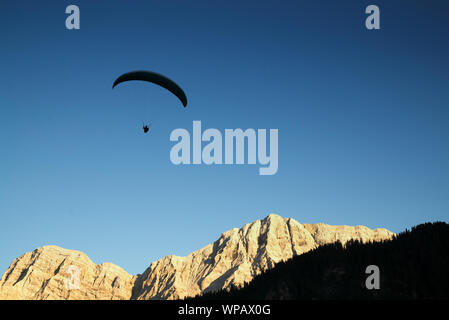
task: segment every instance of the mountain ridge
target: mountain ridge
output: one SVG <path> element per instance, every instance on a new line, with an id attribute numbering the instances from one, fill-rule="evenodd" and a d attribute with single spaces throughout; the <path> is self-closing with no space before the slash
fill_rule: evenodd
<path id="1" fill-rule="evenodd" d="M 448 288 L 449 284 L 449 254 L 449 224 L 441 221 L 424 223 L 397 234 L 392 240 L 363 243 L 356 240 L 348 242 L 345 246 L 338 242 L 327 244 L 278 264 L 273 268 L 265 271 L 243 286 L 204 294 L 196 296 L 196 300 L 297 300 L 414 300 L 418 299 L 433 300 L 447 300 L 449 296 Z M 367 282 L 371 277 L 368 266 L 375 266 L 377 270 L 377 288 L 369 288 Z"/>
<path id="2" fill-rule="evenodd" d="M 338 241 L 345 243 L 350 240 L 371 241 L 378 241 L 390 238 L 395 234 L 381 227 L 373 230 L 363 226 L 332 226 L 325 224 L 302 224 L 291 218 L 284 218 L 275 214 L 270 214 L 266 217 L 246 224 L 240 228 L 234 228 L 222 233 L 217 240 L 185 256 L 168 255 L 151 263 L 143 273 L 132 276 L 120 267 L 110 263 L 94 264 L 83 252 L 60 248 L 56 246 L 44 246 L 16 258 L 0 280 L 0 299 L 179 299 L 196 296 L 201 293 L 237 286 L 250 281 L 257 275 L 264 271 L 272 268 L 278 263 L 309 251 L 321 245 Z M 67 279 L 73 276 L 66 269 L 72 265 L 80 270 L 80 289 L 67 289 Z"/>

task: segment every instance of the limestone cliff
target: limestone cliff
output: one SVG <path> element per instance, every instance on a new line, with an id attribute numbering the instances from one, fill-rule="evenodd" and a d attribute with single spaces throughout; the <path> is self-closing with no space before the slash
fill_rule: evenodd
<path id="1" fill-rule="evenodd" d="M 136 282 L 133 298 L 138 299 L 177 299 L 195 295 L 205 291 L 227 288 L 233 285 L 242 285 L 264 270 L 271 268 L 278 262 L 306 252 L 322 244 L 338 241 L 344 243 L 351 239 L 357 239 L 363 241 L 377 241 L 391 238 L 394 234 L 385 229 L 378 229 L 372 230 L 363 226 L 352 227 L 346 226 L 331 226 L 324 224 L 309 224 L 303 225 L 292 219 L 271 214 L 264 219 L 247 224 L 240 229 L 235 228 L 222 234 L 218 240 L 207 246 L 184 257 L 168 256 L 151 264 L 149 268 L 142 274 Z"/>
<path id="2" fill-rule="evenodd" d="M 45 246 L 25 254 L 14 260 L 0 281 L 0 299 L 46 299 L 50 300 L 69 299 L 77 300 L 92 299 L 129 299 L 135 279 L 121 268 L 111 263 L 94 264 L 84 253 L 77 251 L 64 249 L 56 246 Z"/>
<path id="3" fill-rule="evenodd" d="M 239 229 L 235 228 L 222 234 L 218 240 L 184 257 L 170 255 L 152 263 L 142 275 L 132 276 L 119 267 L 110 263 L 96 265 L 82 252 L 64 249 L 54 246 L 44 246 L 15 259 L 0 281 L 0 299 L 178 299 L 194 295 L 206 291 L 227 288 L 234 284 L 239 285 L 249 281 L 262 271 L 273 267 L 276 263 L 306 252 L 322 244 L 338 241 L 344 243 L 351 239 L 357 239 L 363 241 L 378 241 L 391 238 L 394 234 L 385 229 L 372 230 L 363 226 L 331 226 L 324 224 L 302 224 L 290 218 L 283 218 L 275 214 L 271 214 L 264 219 L 247 224 Z M 72 270 L 79 272 L 79 283 L 67 282 L 77 276 Z"/>

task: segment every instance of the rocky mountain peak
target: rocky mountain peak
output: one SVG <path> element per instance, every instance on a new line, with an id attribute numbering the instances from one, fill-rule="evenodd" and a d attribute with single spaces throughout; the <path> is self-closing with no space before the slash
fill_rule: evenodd
<path id="1" fill-rule="evenodd" d="M 292 218 L 284 218 L 276 214 L 270 214 L 263 219 L 246 224 L 240 228 L 234 228 L 221 234 L 218 240 L 184 257 L 169 255 L 152 263 L 141 275 L 131 276 L 121 268 L 111 263 L 94 264 L 83 252 L 65 249 L 55 246 L 46 246 L 27 253 L 14 260 L 0 281 L 0 299 L 177 299 L 196 295 L 203 292 L 217 290 L 235 285 L 239 286 L 252 280 L 254 276 L 272 267 L 277 263 L 309 251 L 320 245 L 337 241 L 344 243 L 352 239 L 364 241 L 378 241 L 391 238 L 394 234 L 385 229 L 372 230 L 363 226 L 332 226 L 321 223 L 315 224 L 301 224 Z M 69 288 L 66 280 L 74 278 L 74 270 L 79 273 L 79 288 Z"/>
<path id="2" fill-rule="evenodd" d="M 322 244 L 338 241 L 344 243 L 352 239 L 364 241 L 377 241 L 391 238 L 394 234 L 385 229 L 372 230 L 366 227 L 330 226 L 325 224 L 311 225 L 303 225 L 291 218 L 284 218 L 276 214 L 270 214 L 263 219 L 245 225 L 239 229 L 235 228 L 221 234 L 220 238 L 213 243 L 184 257 L 177 257 L 176 263 L 168 264 L 165 258 L 152 263 L 150 267 L 145 271 L 136 283 L 136 288 L 133 295 L 133 299 L 175 299 L 193 296 L 202 292 L 228 288 L 232 285 L 241 285 L 249 281 L 256 275 L 280 262 L 313 249 Z"/>
<path id="3" fill-rule="evenodd" d="M 26 253 L 13 261 L 11 265 L 0 280 L 0 299 L 48 299 L 52 300 L 59 299 L 129 299 L 131 295 L 131 290 L 135 279 L 121 268 L 111 263 L 95 264 L 89 259 L 87 255 L 79 251 L 65 249 L 52 245 L 41 247 L 31 252 Z"/>

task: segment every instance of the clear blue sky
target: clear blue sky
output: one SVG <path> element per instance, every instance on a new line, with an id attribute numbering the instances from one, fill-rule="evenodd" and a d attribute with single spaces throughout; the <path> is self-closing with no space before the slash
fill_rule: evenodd
<path id="1" fill-rule="evenodd" d="M 217 239 L 221 232 L 261 218 L 272 212 L 306 223 L 365 225 L 371 228 L 384 227 L 397 232 L 426 221 L 449 219 L 449 1 L 396 0 L 300 1 L 35 1 L 7 0 L 0 3 L 0 273 L 4 272 L 14 258 L 37 247 L 52 244 L 85 252 L 96 263 L 111 261 L 133 274 L 143 272 L 151 262 L 168 254 L 185 255 Z M 205 128 L 279 128 L 279 170 L 275 176 L 258 176 L 258 166 L 175 166 L 169 161 L 170 133 L 174 128 L 191 128 L 193 120 L 201 120 Z M 146 83 L 123 84 L 112 91 L 112 83 L 119 74 L 135 69 L 148 69 L 168 75 L 182 86 L 190 99 L 187 110 L 167 91 Z M 364 24 L 366 5 L 377 4 L 381 10 L 381 31 L 367 31 Z M 65 6 L 76 3 L 81 9 L 81 30 L 65 30 Z M 145 136 L 140 127 L 146 119 L 154 125 L 150 134 Z"/>

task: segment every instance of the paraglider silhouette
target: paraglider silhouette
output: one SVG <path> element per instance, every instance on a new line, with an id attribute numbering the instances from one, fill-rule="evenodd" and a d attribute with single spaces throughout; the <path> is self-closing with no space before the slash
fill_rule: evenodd
<path id="1" fill-rule="evenodd" d="M 133 71 L 123 74 L 116 79 L 113 84 L 112 88 L 123 82 L 139 80 L 148 82 L 156 84 L 166 89 L 175 95 L 181 102 L 185 109 L 187 105 L 187 99 L 186 95 L 179 85 L 172 80 L 165 76 L 151 71 L 139 70 L 141 71 Z M 143 129 L 146 134 L 149 130 L 149 126 L 144 124 Z"/>

